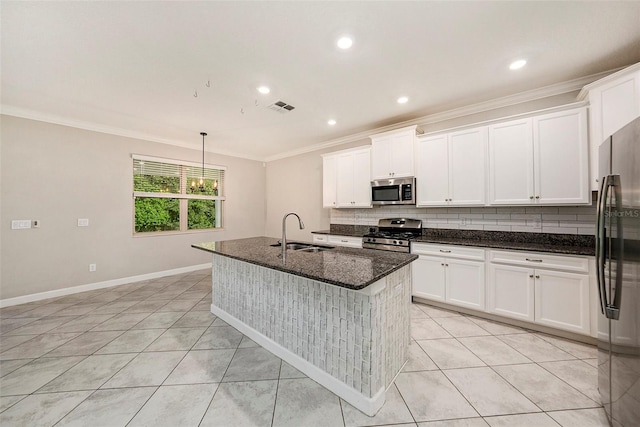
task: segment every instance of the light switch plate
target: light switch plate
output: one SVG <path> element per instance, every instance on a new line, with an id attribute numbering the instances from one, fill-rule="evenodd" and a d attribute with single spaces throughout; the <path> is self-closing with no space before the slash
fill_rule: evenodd
<path id="1" fill-rule="evenodd" d="M 77 221 L 77 226 L 80 227 L 88 227 L 89 225 L 89 219 L 83 219 L 79 218 Z"/>
<path id="2" fill-rule="evenodd" d="M 11 228 L 14 229 L 30 229 L 31 227 L 31 220 L 12 220 L 11 224 Z"/>

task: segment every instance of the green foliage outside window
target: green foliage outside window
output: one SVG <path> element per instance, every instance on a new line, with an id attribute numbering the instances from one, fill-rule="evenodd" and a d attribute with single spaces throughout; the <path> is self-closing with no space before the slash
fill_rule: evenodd
<path id="1" fill-rule="evenodd" d="M 188 229 L 198 229 L 215 228 L 215 200 L 202 200 L 192 199 L 188 201 Z"/>
<path id="2" fill-rule="evenodd" d="M 217 207 L 220 208 L 221 200 L 198 198 L 204 196 L 218 196 L 220 190 L 218 186 L 222 179 L 224 170 L 206 169 L 207 175 L 204 180 L 204 192 L 198 186 L 201 174 L 200 168 L 189 167 L 150 161 L 143 162 L 134 158 L 133 188 L 134 186 L 135 228 L 136 233 L 185 230 L 181 228 L 181 214 L 187 218 L 183 221 L 187 230 L 210 229 L 220 225 L 220 219 L 216 224 Z M 172 195 L 172 197 L 162 197 L 163 193 Z"/>

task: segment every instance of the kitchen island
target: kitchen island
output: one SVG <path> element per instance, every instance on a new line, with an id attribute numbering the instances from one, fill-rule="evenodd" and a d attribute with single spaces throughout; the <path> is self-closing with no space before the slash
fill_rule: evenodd
<path id="1" fill-rule="evenodd" d="M 368 415 L 373 416 L 384 404 L 385 392 L 407 361 L 410 338 L 411 264 L 418 256 L 369 249 L 337 248 L 315 252 L 289 250 L 284 264 L 277 238 L 257 237 L 253 238 L 197 244 L 192 247 L 212 253 L 212 312 L 268 350 L 284 360 Z"/>

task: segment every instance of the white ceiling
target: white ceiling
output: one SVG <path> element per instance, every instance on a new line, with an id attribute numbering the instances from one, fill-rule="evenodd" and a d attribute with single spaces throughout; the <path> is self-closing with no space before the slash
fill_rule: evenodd
<path id="1" fill-rule="evenodd" d="M 610 70 L 640 61 L 640 2 L 428 2 L 338 2 L 27 2 L 1 1 L 2 112 L 197 148 L 201 145 L 200 131 L 208 132 L 206 150 L 257 159 L 267 159 L 363 131 Z M 293 105 L 295 110 L 285 115 L 265 108 L 278 99 Z M 354 46 L 348 51 L 340 51 L 334 43 L 345 32 L 353 36 Z M 514 73 L 507 65 L 516 58 L 527 58 L 528 66 Z M 270 95 L 261 95 L 254 89 L 262 83 L 272 88 Z M 411 98 L 405 105 L 395 103 L 401 94 Z M 333 128 L 326 124 L 330 117 L 339 122 Z"/>

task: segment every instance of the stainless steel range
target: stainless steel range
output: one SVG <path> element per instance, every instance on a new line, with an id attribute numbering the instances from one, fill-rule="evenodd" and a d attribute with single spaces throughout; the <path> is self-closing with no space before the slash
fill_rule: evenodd
<path id="1" fill-rule="evenodd" d="M 378 230 L 364 235 L 363 238 L 363 248 L 375 249 L 410 253 L 410 241 L 420 236 L 422 232 L 422 225 L 421 220 L 402 218 L 390 218 L 388 219 L 380 219 L 378 225 Z"/>

